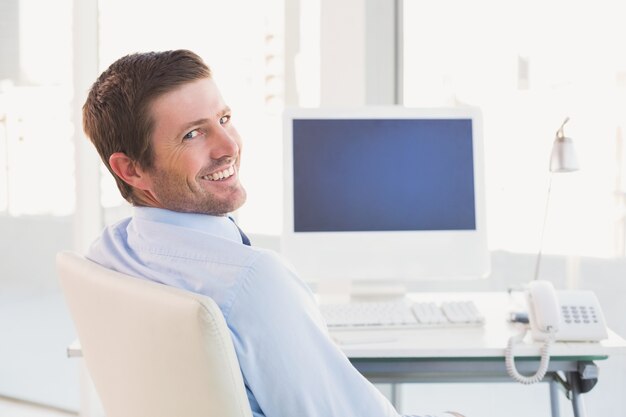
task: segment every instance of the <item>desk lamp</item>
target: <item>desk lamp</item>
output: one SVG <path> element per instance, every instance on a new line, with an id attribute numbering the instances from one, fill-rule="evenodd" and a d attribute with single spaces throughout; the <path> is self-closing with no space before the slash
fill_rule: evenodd
<path id="1" fill-rule="evenodd" d="M 566 118 L 556 133 L 552 149 L 549 168 L 551 173 L 550 177 L 542 228 L 541 235 L 540 245 L 535 268 L 534 280 L 538 280 L 543 245 L 543 241 L 549 204 L 553 173 L 567 173 L 577 171 L 579 168 L 578 162 L 572 139 L 564 135 L 564 125 L 569 121 L 569 117 Z"/>
<path id="2" fill-rule="evenodd" d="M 578 162 L 574 148 L 572 139 L 564 136 L 563 127 L 569 121 L 569 117 L 567 117 L 562 124 L 556 133 L 556 136 L 553 145 L 550 162 L 550 171 L 553 173 L 563 173 L 577 171 L 579 168 Z"/>
<path id="3" fill-rule="evenodd" d="M 537 282 L 539 272 L 542 253 L 544 235 L 549 204 L 552 181 L 552 175 L 555 173 L 565 173 L 577 171 L 579 167 L 572 139 L 565 136 L 563 130 L 564 126 L 570 119 L 566 118 L 559 129 L 557 130 L 553 145 L 550 161 L 550 177 L 543 223 L 541 233 L 541 239 L 535 267 L 534 280 L 534 284 L 538 284 L 535 288 L 553 288 L 551 283 L 547 282 Z M 511 336 L 507 345 L 505 352 L 505 363 L 508 374 L 515 380 L 524 384 L 533 384 L 542 380 L 548 369 L 550 357 L 550 348 L 555 336 L 555 330 L 553 326 L 551 332 L 544 342 L 541 351 L 541 358 L 539 367 L 535 374 L 530 376 L 526 376 L 519 373 L 515 365 L 513 352 L 515 345 L 521 341 L 526 334 L 527 329 L 515 336 Z M 539 298 L 536 302 L 542 297 L 535 293 Z M 557 308 L 556 315 L 560 314 Z M 546 329 L 550 332 L 550 326 Z M 541 291 L 545 294 L 547 291 Z"/>

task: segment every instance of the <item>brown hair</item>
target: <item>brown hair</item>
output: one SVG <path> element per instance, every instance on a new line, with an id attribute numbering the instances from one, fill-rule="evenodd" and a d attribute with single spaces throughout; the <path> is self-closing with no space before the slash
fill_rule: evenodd
<path id="1" fill-rule="evenodd" d="M 87 99 L 83 107 L 83 129 L 97 150 L 104 163 L 114 177 L 122 196 L 133 204 L 133 188 L 114 173 L 109 165 L 109 158 L 113 153 L 122 152 L 145 169 L 150 169 L 155 161 L 150 140 L 154 124 L 150 108 L 155 99 L 186 83 L 211 76 L 211 71 L 199 56 L 189 50 L 174 50 L 174 51 L 139 53 L 128 55 L 119 59 L 103 72 L 90 89 Z"/>

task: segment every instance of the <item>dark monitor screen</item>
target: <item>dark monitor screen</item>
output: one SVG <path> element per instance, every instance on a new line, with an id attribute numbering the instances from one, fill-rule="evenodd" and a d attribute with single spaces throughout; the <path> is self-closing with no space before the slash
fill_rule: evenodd
<path id="1" fill-rule="evenodd" d="M 416 231 L 443 230 L 476 230 L 473 156 L 472 123 L 471 119 L 293 119 L 293 178 L 294 232 Z"/>

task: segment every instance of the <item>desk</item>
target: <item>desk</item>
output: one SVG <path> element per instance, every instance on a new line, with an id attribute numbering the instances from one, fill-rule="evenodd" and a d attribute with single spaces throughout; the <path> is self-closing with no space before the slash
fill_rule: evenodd
<path id="1" fill-rule="evenodd" d="M 507 375 L 504 363 L 504 351 L 509 337 L 520 330 L 506 321 L 509 311 L 525 309 L 525 300 L 519 294 L 511 295 L 504 293 L 431 293 L 409 294 L 414 301 L 473 300 L 486 319 L 484 326 L 473 328 L 418 330 L 388 330 L 331 332 L 332 337 L 340 341 L 340 346 L 357 369 L 372 382 L 380 383 L 429 382 L 515 382 Z M 559 416 L 558 401 L 559 387 L 566 389 L 571 401 L 575 417 L 585 417 L 585 412 L 582 394 L 592 388 L 597 372 L 594 361 L 606 360 L 609 356 L 626 353 L 626 341 L 610 330 L 608 339 L 599 343 L 585 343 L 575 342 L 554 344 L 549 370 L 543 381 L 549 382 L 552 417 Z M 516 362 L 520 372 L 530 374 L 537 370 L 539 351 L 542 344 L 533 342 L 528 334 L 523 343 L 516 348 Z M 77 357 L 82 355 L 80 344 L 76 341 L 68 349 L 68 356 Z M 331 297 L 321 296 L 321 300 L 339 301 L 348 297 Z M 398 404 L 398 396 L 392 392 L 394 403 Z"/>
<path id="2" fill-rule="evenodd" d="M 394 383 L 411 382 L 515 382 L 507 375 L 504 362 L 504 351 L 510 336 L 518 333 L 521 328 L 507 322 L 508 312 L 515 310 L 525 310 L 525 301 L 522 294 L 492 293 L 467 293 L 430 293 L 410 294 L 409 298 L 415 301 L 473 300 L 485 319 L 485 326 L 473 328 L 410 330 L 333 331 L 332 335 L 357 369 L 372 382 Z M 597 369 L 593 361 L 606 359 L 611 355 L 626 352 L 626 341 L 610 330 L 608 339 L 599 343 L 560 342 L 553 345 L 549 370 L 544 381 L 549 382 L 552 417 L 559 416 L 557 396 L 559 387 L 565 387 L 571 400 L 575 417 L 584 417 L 585 413 L 582 394 L 592 388 L 597 376 Z M 532 342 L 529 333 L 524 340 L 515 350 L 518 369 L 523 373 L 533 374 L 538 366 L 541 343 Z M 332 302 L 340 301 L 337 297 L 333 297 Z M 322 296 L 320 300 L 325 301 L 328 297 Z"/>

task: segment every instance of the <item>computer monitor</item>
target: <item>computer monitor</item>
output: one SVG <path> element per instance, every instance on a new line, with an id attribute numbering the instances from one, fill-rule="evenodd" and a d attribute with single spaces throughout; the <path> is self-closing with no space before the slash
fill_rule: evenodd
<path id="1" fill-rule="evenodd" d="M 358 109 L 290 109 L 284 115 L 284 153 L 285 157 L 284 224 L 281 246 L 283 253 L 293 264 L 300 275 L 307 281 L 332 280 L 404 282 L 408 280 L 474 278 L 487 276 L 490 264 L 486 241 L 482 135 L 480 111 L 474 108 L 413 109 L 398 107 Z"/>

